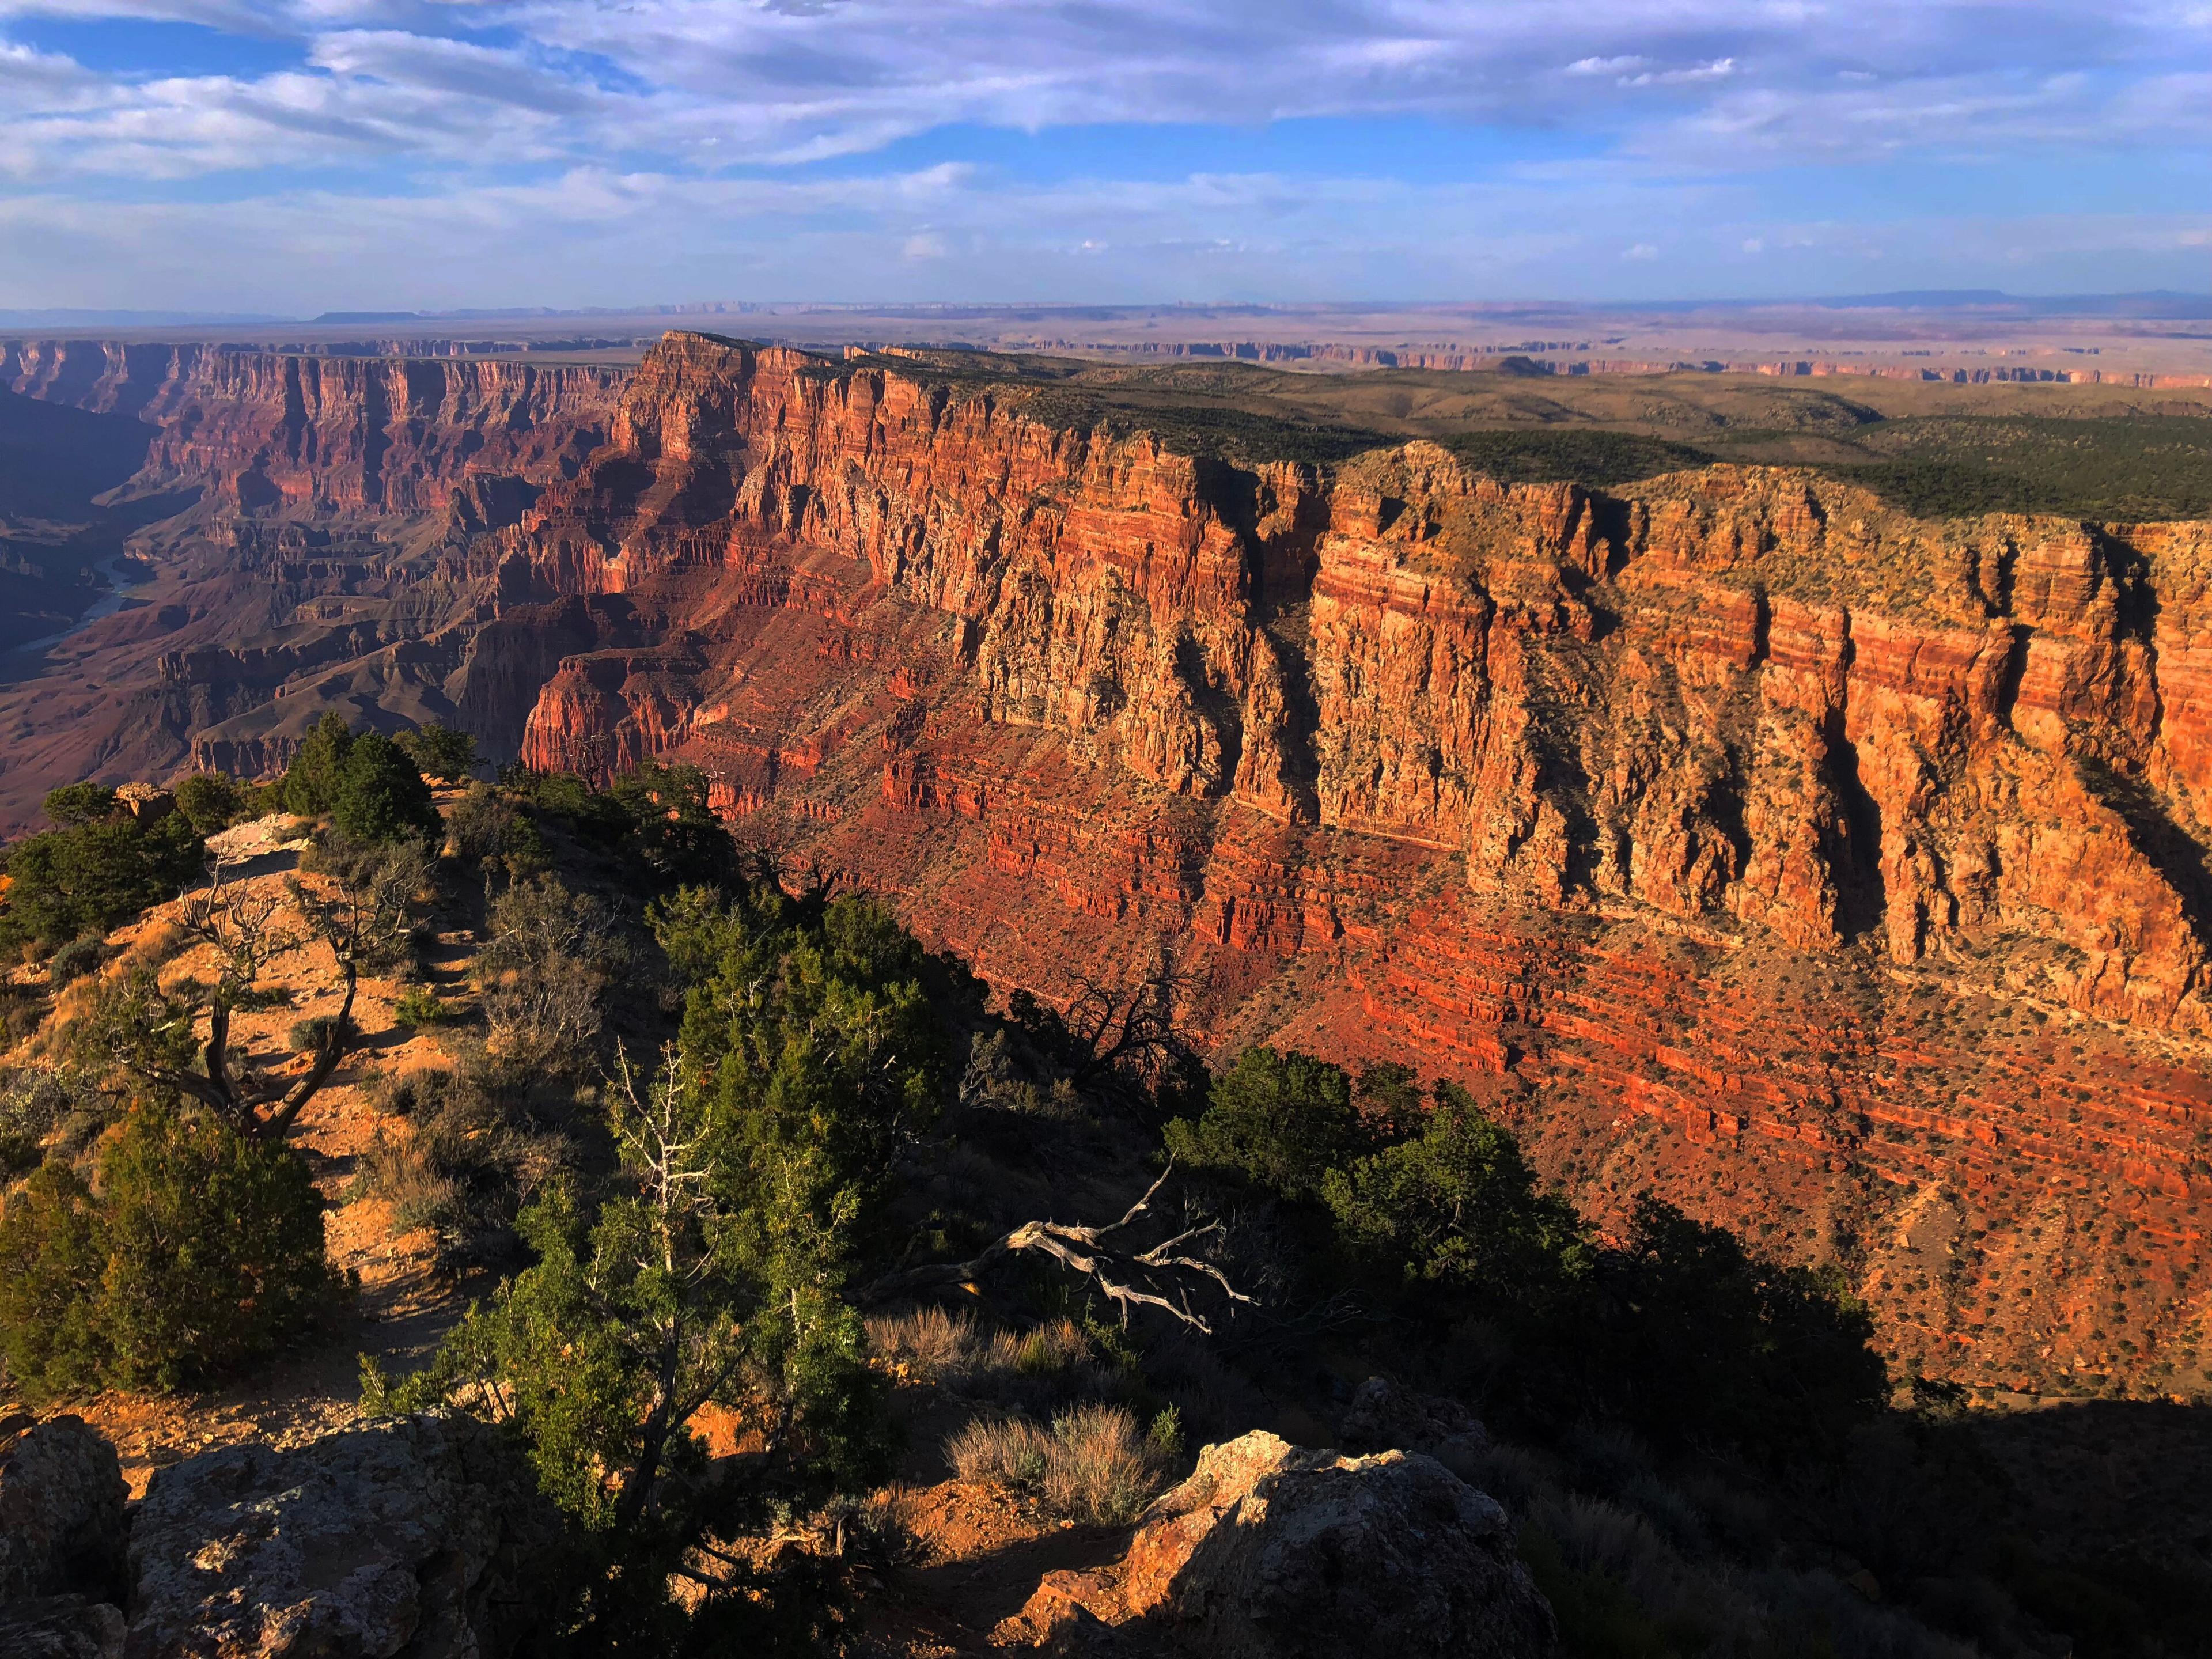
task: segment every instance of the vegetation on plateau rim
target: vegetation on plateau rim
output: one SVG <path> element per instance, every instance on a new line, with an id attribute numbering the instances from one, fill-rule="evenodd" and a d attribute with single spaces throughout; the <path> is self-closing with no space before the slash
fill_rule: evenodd
<path id="1" fill-rule="evenodd" d="M 1185 988 L 1170 960 L 1054 1007 L 1023 990 L 1000 998 L 874 901 L 731 840 L 694 769 L 653 764 L 607 786 L 513 769 L 437 799 L 421 773 L 469 778 L 467 740 L 434 729 L 389 742 L 330 720 L 274 784 L 195 780 L 163 818 L 85 785 L 54 793 L 52 829 L 10 854 L 9 950 L 45 970 L 9 981 L 12 1065 L 0 1078 L 0 1382 L 29 1398 L 205 1384 L 343 1328 L 354 1288 L 326 1260 L 324 1198 L 288 1137 L 341 1059 L 368 1060 L 347 1016 L 359 976 L 398 979 L 403 1021 L 440 1027 L 443 1061 L 366 1084 L 404 1129 L 361 1157 L 354 1188 L 436 1236 L 442 1269 L 473 1298 L 427 1366 L 405 1377 L 363 1368 L 369 1410 L 462 1409 L 493 1422 L 568 1519 L 568 1559 L 544 1566 L 549 1652 L 677 1654 L 837 1648 L 879 1566 L 915 1547 L 884 1498 L 915 1389 L 967 1413 L 943 1448 L 953 1469 L 1049 1514 L 1123 1523 L 1207 1441 L 1298 1411 L 1317 1421 L 1370 1374 L 1482 1410 L 1467 1473 L 1515 1512 L 1520 1546 L 1580 1656 L 2159 1654 L 2201 1651 L 2212 1584 L 2187 1553 L 2094 1547 L 2034 1522 L 1942 1384 L 1913 1382 L 1898 1404 L 1862 1307 L 1832 1272 L 1771 1261 L 1647 1195 L 1616 1237 L 1583 1218 L 1468 1091 L 1387 1064 L 1355 1074 L 1302 1054 L 1255 1047 L 1210 1069 L 1178 1021 Z M 103 933 L 169 896 L 201 836 L 270 809 L 299 815 L 306 851 L 288 884 L 211 881 L 113 962 Z M 295 1064 L 264 1078 L 229 1021 L 269 1006 L 268 963 L 302 941 L 331 952 L 344 1008 L 294 1030 Z M 422 947 L 434 922 L 481 939 L 465 987 L 433 981 Z M 708 1416 L 744 1425 L 742 1455 L 710 1456 Z"/>
<path id="2" fill-rule="evenodd" d="M 1132 366 L 1031 355 L 945 352 L 860 357 L 822 368 L 828 376 L 872 368 L 945 386 L 957 396 L 990 392 L 1043 422 L 1118 438 L 1146 430 L 1171 451 L 1251 466 L 1271 461 L 1328 465 L 1425 433 L 1474 469 L 1507 482 L 1570 481 L 1604 489 L 1661 473 L 1729 461 L 1802 465 L 1867 488 L 1903 512 L 1933 520 L 1996 513 L 2045 514 L 2106 523 L 2212 517 L 2212 419 L 2190 415 L 1942 414 L 1886 416 L 1878 410 L 1820 393 L 1838 413 L 1826 419 L 1800 411 L 1801 428 L 1761 425 L 1758 416 L 1726 419 L 1676 438 L 1608 428 L 1609 415 L 1548 399 L 1537 424 L 1486 426 L 1438 415 L 1411 427 L 1384 430 L 1359 418 L 1395 371 L 1364 371 L 1356 375 L 1300 375 L 1304 414 L 1292 416 L 1271 398 L 1239 398 L 1240 377 L 1272 387 L 1285 373 L 1231 362 Z M 1814 453 L 1796 453 L 1790 441 L 1815 429 L 1823 441 Z M 1327 415 L 1334 387 L 1342 387 L 1341 414 Z"/>

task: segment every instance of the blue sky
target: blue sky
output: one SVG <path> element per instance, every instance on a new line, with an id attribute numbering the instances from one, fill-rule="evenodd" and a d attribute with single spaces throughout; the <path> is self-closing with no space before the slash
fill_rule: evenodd
<path id="1" fill-rule="evenodd" d="M 1086 301 L 1752 297 L 1947 286 L 2054 292 L 2167 287 L 2212 291 L 2212 0 L 0 0 L 0 306 L 271 311 L 638 304 L 708 299 Z"/>

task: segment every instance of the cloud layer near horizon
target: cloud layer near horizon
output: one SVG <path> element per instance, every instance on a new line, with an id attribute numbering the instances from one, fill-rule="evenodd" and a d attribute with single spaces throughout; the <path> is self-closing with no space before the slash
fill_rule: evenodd
<path id="1" fill-rule="evenodd" d="M 623 303 L 686 297 L 1176 298 L 1802 292 L 1948 283 L 2039 288 L 2212 287 L 2212 3 L 2191 0 L 2075 3 L 1632 0 L 1564 7 L 1538 0 L 0 0 L 0 305 L 324 306 Z"/>

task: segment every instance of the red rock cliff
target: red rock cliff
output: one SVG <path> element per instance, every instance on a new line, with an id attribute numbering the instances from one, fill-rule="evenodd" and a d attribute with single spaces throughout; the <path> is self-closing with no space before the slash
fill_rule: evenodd
<path id="1" fill-rule="evenodd" d="M 626 392 L 605 447 L 495 544 L 505 602 L 620 605 L 629 642 L 567 659 L 538 698 L 523 744 L 533 763 L 602 769 L 660 751 L 699 760 L 728 811 L 845 863 L 994 975 L 1052 983 L 1166 949 L 1209 975 L 1206 1013 L 1227 1041 L 1273 1033 L 1346 1055 L 1405 1057 L 1478 1080 L 1601 1211 L 1645 1182 L 1806 1254 L 1838 1255 L 1883 1295 L 1892 1342 L 1938 1370 L 2057 1387 L 2085 1374 L 2154 1384 L 2145 1336 L 2190 1355 L 2206 1308 L 2186 1269 L 2201 1248 L 2207 878 L 2206 526 L 2108 529 L 2027 518 L 1915 523 L 1856 489 L 1792 471 L 1717 468 L 1612 492 L 1494 483 L 1419 443 L 1334 469 L 1238 468 L 1038 422 L 1014 398 L 693 336 L 671 336 Z"/>
<path id="2" fill-rule="evenodd" d="M 0 343 L 0 381 L 22 395 L 142 418 L 161 428 L 139 482 L 149 489 L 211 486 L 218 501 L 246 513 L 420 514 L 444 511 L 454 489 L 483 477 L 538 478 L 574 465 L 605 438 L 627 374 L 617 368 L 501 361 L 322 357 L 220 348 L 71 341 Z"/>

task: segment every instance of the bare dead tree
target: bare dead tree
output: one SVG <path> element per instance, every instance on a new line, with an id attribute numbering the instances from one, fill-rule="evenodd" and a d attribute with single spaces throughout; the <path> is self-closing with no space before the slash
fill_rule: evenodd
<path id="1" fill-rule="evenodd" d="M 866 1305 L 904 1295 L 969 1283 L 1018 1255 L 1036 1251 L 1091 1282 L 1121 1310 L 1124 1322 L 1135 1307 L 1153 1307 L 1206 1335 L 1214 1327 L 1191 1304 L 1191 1293 L 1208 1283 L 1227 1298 L 1232 1316 L 1237 1305 L 1255 1305 L 1255 1298 L 1237 1290 L 1220 1267 L 1200 1253 L 1206 1242 L 1220 1238 L 1224 1229 L 1218 1218 L 1205 1218 L 1147 1247 L 1132 1249 L 1118 1237 L 1151 1212 L 1152 1201 L 1174 1171 L 1173 1161 L 1119 1220 L 1099 1225 L 1083 1225 L 1042 1219 L 1025 1221 L 965 1261 L 926 1265 L 887 1275 L 862 1289 L 856 1299 Z"/>
<path id="2" fill-rule="evenodd" d="M 238 886 L 217 866 L 208 886 L 185 896 L 178 916 L 182 932 L 214 950 L 219 965 L 212 985 L 188 980 L 165 989 L 153 964 L 140 963 L 106 985 L 88 1020 L 84 1038 L 129 1073 L 196 1100 L 249 1136 L 276 1139 L 288 1131 L 359 1039 L 351 1018 L 361 975 L 388 962 L 412 927 L 412 899 L 427 878 L 428 866 L 419 848 L 368 850 L 336 862 L 328 891 L 313 890 L 293 878 L 282 893 Z M 313 937 L 331 945 L 342 990 L 340 1012 L 320 1025 L 306 1074 L 288 1084 L 268 1080 L 232 1046 L 233 1014 L 248 1003 L 271 962 Z"/>

